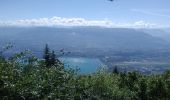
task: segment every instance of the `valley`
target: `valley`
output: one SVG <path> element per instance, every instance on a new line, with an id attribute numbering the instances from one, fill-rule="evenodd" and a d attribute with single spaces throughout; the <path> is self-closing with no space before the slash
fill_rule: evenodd
<path id="1" fill-rule="evenodd" d="M 108 66 L 109 70 L 112 71 L 116 65 L 121 72 L 127 71 L 138 71 L 145 74 L 154 74 L 161 73 L 170 68 L 170 43 L 164 39 L 160 37 L 149 34 L 147 32 L 154 32 L 152 31 L 147 31 L 146 33 L 142 30 L 131 29 L 125 28 L 115 28 L 93 27 L 0 27 L 0 44 L 2 47 L 9 43 L 13 44 L 15 46 L 10 50 L 4 53 L 8 57 L 13 54 L 25 50 L 29 50 L 35 55 L 40 58 L 42 58 L 43 50 L 46 43 L 56 52 L 58 57 L 72 57 L 79 58 L 81 57 L 86 59 L 91 58 L 99 59 L 103 64 Z M 64 52 L 59 52 L 62 50 Z"/>

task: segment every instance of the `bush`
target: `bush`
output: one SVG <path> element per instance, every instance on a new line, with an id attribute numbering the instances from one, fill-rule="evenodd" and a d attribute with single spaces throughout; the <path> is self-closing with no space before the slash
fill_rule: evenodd
<path id="1" fill-rule="evenodd" d="M 93 100 L 166 100 L 170 99 L 170 71 L 165 72 L 161 75 L 154 75 L 148 76 L 142 75 L 136 72 L 122 73 L 108 73 L 106 69 L 102 69 L 97 72 L 93 74 L 87 75 L 78 75 L 74 70 L 70 69 L 64 69 L 64 64 L 61 63 L 52 65 L 49 67 L 44 66 L 44 62 L 29 54 L 25 52 L 23 52 L 13 56 L 9 59 L 4 59 L 4 57 L 1 57 L 0 62 L 0 99 L 19 100 L 33 100 L 42 99 L 46 100 L 47 99 L 52 99 L 71 100 L 69 99 L 82 100 L 86 99 Z"/>

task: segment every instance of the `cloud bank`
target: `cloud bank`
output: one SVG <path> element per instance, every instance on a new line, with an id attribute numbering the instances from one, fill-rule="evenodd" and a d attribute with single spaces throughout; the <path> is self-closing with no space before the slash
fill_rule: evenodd
<path id="1" fill-rule="evenodd" d="M 31 19 L 27 19 L 11 21 L 2 21 L 0 22 L 0 26 L 22 26 L 20 27 L 25 26 L 23 27 L 28 26 L 50 26 L 48 27 L 55 26 L 94 26 L 109 27 L 113 28 L 117 27 L 124 28 L 151 28 L 156 26 L 156 24 L 143 21 L 144 20 L 135 21 L 137 22 L 127 23 L 116 23 L 110 20 L 90 20 L 82 18 L 67 18 L 57 17 L 53 17 L 51 18 L 47 18 Z"/>

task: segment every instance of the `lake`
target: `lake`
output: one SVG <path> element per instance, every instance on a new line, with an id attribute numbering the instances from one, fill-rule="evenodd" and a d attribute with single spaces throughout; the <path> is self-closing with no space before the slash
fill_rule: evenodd
<path id="1" fill-rule="evenodd" d="M 83 74 L 88 74 L 96 72 L 100 66 L 104 65 L 103 64 L 99 59 L 95 58 L 91 58 L 77 57 L 60 57 L 59 59 L 64 63 L 66 67 L 69 67 L 74 69 L 78 68 L 80 69 L 78 73 Z"/>

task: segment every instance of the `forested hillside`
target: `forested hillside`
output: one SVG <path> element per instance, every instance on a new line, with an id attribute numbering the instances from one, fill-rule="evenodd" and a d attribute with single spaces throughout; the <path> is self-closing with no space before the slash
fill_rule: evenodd
<path id="1" fill-rule="evenodd" d="M 166 71 L 166 72 L 160 75 L 152 75 L 148 76 L 137 73 L 138 72 L 121 73 L 115 68 L 112 73 L 108 73 L 107 69 L 103 67 L 94 74 L 82 75 L 76 73 L 76 70 L 68 69 L 64 68 L 64 64 L 57 59 L 58 58 L 53 59 L 56 56 L 54 52 L 49 50 L 47 46 L 44 52 L 44 60 L 40 60 L 27 51 L 21 52 L 14 55 L 7 59 L 3 57 L 3 52 L 1 52 L 0 63 L 0 99 L 5 100 L 48 100 L 46 99 L 52 100 L 56 99 L 65 100 L 170 100 L 170 71 Z M 6 50 L 10 48 L 11 47 L 7 47 Z"/>

